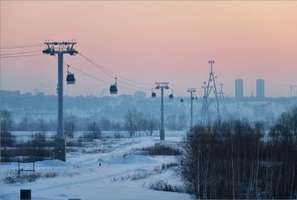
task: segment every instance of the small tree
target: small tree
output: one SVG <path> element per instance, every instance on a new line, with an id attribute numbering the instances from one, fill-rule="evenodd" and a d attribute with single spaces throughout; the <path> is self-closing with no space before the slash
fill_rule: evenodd
<path id="1" fill-rule="evenodd" d="M 37 120 L 37 131 L 44 133 L 48 130 L 47 123 L 44 119 L 41 118 Z"/>
<path id="2" fill-rule="evenodd" d="M 90 139 L 100 139 L 102 137 L 102 133 L 97 123 L 95 121 L 93 122 L 88 125 L 88 129 L 89 133 L 85 136 L 88 137 Z"/>
<path id="3" fill-rule="evenodd" d="M 111 130 L 112 126 L 112 125 L 109 119 L 108 119 L 104 117 L 102 117 L 99 122 L 99 124 L 102 130 L 109 131 Z"/>
<path id="4" fill-rule="evenodd" d="M 74 131 L 75 133 L 77 119 L 76 116 L 72 115 L 69 116 L 64 118 L 64 128 L 65 136 L 71 138 L 75 137 L 74 136 Z"/>
<path id="5" fill-rule="evenodd" d="M 125 116 L 125 127 L 128 132 L 130 137 L 135 137 L 135 133 L 140 130 L 143 123 L 143 114 L 141 112 L 137 112 L 137 110 L 135 109 L 131 110 L 128 110 Z"/>
<path id="6" fill-rule="evenodd" d="M 120 132 L 121 128 L 122 127 L 120 122 L 116 121 L 112 123 L 111 128 L 114 132 L 115 139 L 116 138 L 120 138 L 121 136 Z"/>
<path id="7" fill-rule="evenodd" d="M 186 116 L 183 112 L 183 114 L 180 114 L 178 117 L 177 129 L 180 130 L 184 130 L 182 129 L 186 128 L 187 125 L 186 120 Z"/>
<path id="8" fill-rule="evenodd" d="M 177 118 L 175 114 L 171 114 L 173 115 L 167 115 L 166 122 L 167 122 L 167 126 L 169 130 L 176 130 L 177 120 Z"/>
<path id="9" fill-rule="evenodd" d="M 153 133 L 153 132 L 157 127 L 158 121 L 157 123 L 157 119 L 151 116 L 149 117 L 148 118 L 148 127 L 150 134 L 151 137 Z"/>
<path id="10" fill-rule="evenodd" d="M 27 131 L 29 130 L 30 122 L 32 123 L 31 121 L 33 120 L 28 117 L 26 116 L 23 117 L 22 117 L 18 127 L 18 130 L 23 131 Z"/>
<path id="11" fill-rule="evenodd" d="M 13 119 L 10 111 L 6 110 L 7 109 L 2 109 L 0 114 L 1 116 L 1 147 L 13 146 L 15 142 L 15 136 L 11 133 L 13 125 Z"/>

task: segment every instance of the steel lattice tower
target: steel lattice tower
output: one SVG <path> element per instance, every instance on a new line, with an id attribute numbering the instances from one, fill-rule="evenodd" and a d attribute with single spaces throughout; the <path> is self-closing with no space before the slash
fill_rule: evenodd
<path id="1" fill-rule="evenodd" d="M 216 121 L 220 121 L 220 107 L 218 94 L 215 81 L 216 76 L 215 78 L 213 71 L 213 64 L 216 63 L 212 60 L 209 61 L 211 67 L 208 82 L 204 82 L 204 84 L 202 87 L 204 90 L 203 102 L 202 106 L 201 119 L 201 123 L 202 125 L 206 125 Z"/>
<path id="2" fill-rule="evenodd" d="M 225 99 L 224 95 L 225 93 L 223 92 L 223 88 L 224 84 L 222 83 L 220 83 L 220 87 L 219 98 L 220 112 L 220 114 L 221 120 L 225 115 L 226 117 L 227 111 L 225 103 Z"/>

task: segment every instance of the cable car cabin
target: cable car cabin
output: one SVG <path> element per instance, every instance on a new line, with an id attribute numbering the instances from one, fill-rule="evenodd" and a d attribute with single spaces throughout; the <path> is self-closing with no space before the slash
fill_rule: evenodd
<path id="1" fill-rule="evenodd" d="M 173 94 L 170 94 L 169 97 L 171 99 L 173 99 Z"/>
<path id="2" fill-rule="evenodd" d="M 181 98 L 180 101 L 181 103 L 185 101 Z"/>
<path id="3" fill-rule="evenodd" d="M 68 73 L 66 78 L 67 84 L 75 84 L 75 79 L 74 74 Z"/>
<path id="4" fill-rule="evenodd" d="M 110 86 L 110 94 L 117 94 L 118 89 L 117 88 L 116 84 L 114 84 Z"/>
<path id="5" fill-rule="evenodd" d="M 154 98 L 156 97 L 156 93 L 154 92 L 152 92 L 151 97 Z"/>

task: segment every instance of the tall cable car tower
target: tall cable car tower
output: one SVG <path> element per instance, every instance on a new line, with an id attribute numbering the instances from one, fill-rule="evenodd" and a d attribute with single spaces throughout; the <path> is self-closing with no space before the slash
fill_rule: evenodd
<path id="1" fill-rule="evenodd" d="M 197 91 L 196 90 L 195 88 L 188 88 L 187 92 L 190 92 L 190 99 L 191 103 L 190 114 L 191 119 L 190 124 L 190 131 L 194 130 L 193 129 L 193 102 L 194 96 L 193 98 L 193 93 Z"/>
<path id="2" fill-rule="evenodd" d="M 201 119 L 201 124 L 203 125 L 207 125 L 211 123 L 216 121 L 220 121 L 220 108 L 218 94 L 215 81 L 216 76 L 214 76 L 213 69 L 213 64 L 215 63 L 214 59 L 209 61 L 210 67 L 210 72 L 208 82 L 204 82 L 204 84 L 202 87 L 204 90 L 203 102 L 202 106 Z"/>
<path id="3" fill-rule="evenodd" d="M 165 140 L 165 136 L 164 123 L 164 89 L 169 89 L 168 82 L 156 82 L 156 86 L 157 85 L 155 89 L 161 89 L 161 119 L 160 136 L 160 140 Z M 172 97 L 173 99 L 173 96 Z"/>
<path id="4" fill-rule="evenodd" d="M 52 56 L 55 56 L 55 54 L 58 54 L 58 86 L 57 90 L 58 94 L 58 125 L 56 137 L 55 142 L 55 158 L 64 161 L 66 161 L 66 143 L 64 134 L 63 119 L 63 56 L 64 54 L 75 55 L 78 53 L 73 47 L 76 43 L 77 42 L 45 42 L 46 46 L 47 45 L 46 49 L 42 51 L 44 54 L 48 54 Z"/>

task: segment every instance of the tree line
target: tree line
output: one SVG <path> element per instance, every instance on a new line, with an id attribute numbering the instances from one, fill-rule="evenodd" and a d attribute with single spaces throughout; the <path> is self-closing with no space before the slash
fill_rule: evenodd
<path id="1" fill-rule="evenodd" d="M 20 153 L 22 154 L 18 156 L 31 155 L 49 157 L 51 154 L 51 150 L 54 146 L 54 137 L 48 135 L 47 131 L 56 131 L 57 127 L 57 120 L 46 120 L 41 118 L 34 120 L 26 116 L 22 117 L 18 123 L 15 122 L 11 113 L 8 109 L 1 109 L 1 152 L 2 158 L 6 157 L 10 159 L 14 156 L 16 156 Z M 77 137 L 76 132 L 80 131 L 85 132 L 79 138 L 80 142 L 84 140 L 89 141 L 102 138 L 102 131 L 114 131 L 114 137 L 124 137 L 122 131 L 126 132 L 128 137 L 152 136 L 159 128 L 159 120 L 150 115 L 146 115 L 135 109 L 129 109 L 126 113 L 123 120 L 120 121 L 116 120 L 111 120 L 105 117 L 98 120 L 94 120 L 91 118 L 80 118 L 73 114 L 69 115 L 66 114 L 64 118 L 64 132 L 66 139 L 67 145 L 73 146 L 73 140 L 70 139 Z M 181 129 L 187 126 L 185 121 L 181 116 L 177 117 L 176 115 L 168 115 L 166 121 L 168 125 L 169 129 Z M 32 131 L 30 139 L 25 141 L 18 140 L 14 134 L 13 131 Z M 174 124 L 181 124 L 178 126 Z"/>
<path id="2" fill-rule="evenodd" d="M 181 164 L 179 170 L 188 192 L 198 199 L 293 199 L 297 197 L 297 107 L 291 110 L 293 111 L 283 113 L 270 128 L 268 131 L 265 131 L 263 122 L 256 122 L 253 126 L 246 120 L 232 120 L 205 126 L 198 125 L 194 127 L 193 131 L 187 133 L 187 138 L 183 141 L 184 153 L 180 160 Z"/>

